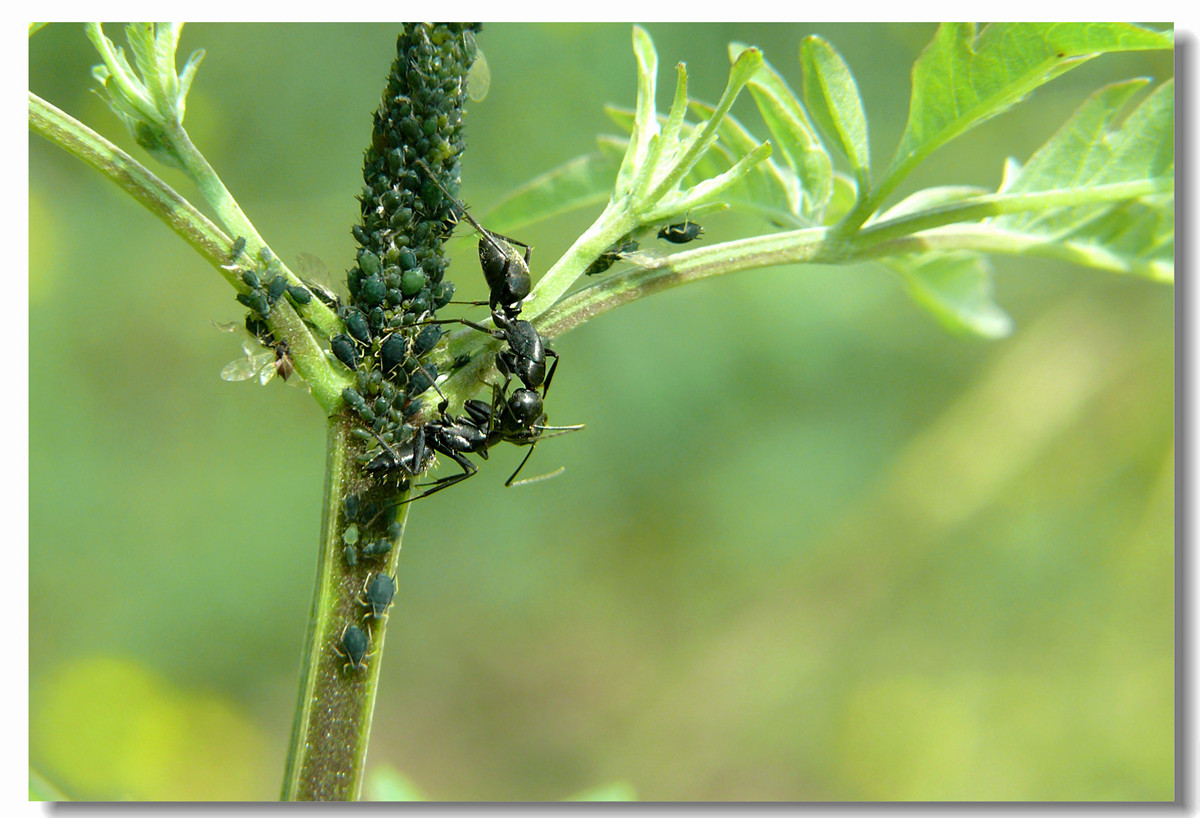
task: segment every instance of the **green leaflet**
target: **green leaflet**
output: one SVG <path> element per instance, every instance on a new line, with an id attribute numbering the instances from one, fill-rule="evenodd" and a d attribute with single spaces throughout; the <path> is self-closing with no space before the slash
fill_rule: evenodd
<path id="1" fill-rule="evenodd" d="M 803 87 L 808 109 L 822 132 L 829 140 L 838 146 L 849 161 L 864 195 L 868 191 L 870 182 L 870 158 L 867 122 L 858 88 L 847 65 L 835 49 L 820 37 L 810 36 L 804 40 L 801 49 L 801 60 L 804 71 Z"/>
<path id="2" fill-rule="evenodd" d="M 921 306 L 934 315 L 943 326 L 952 332 L 977 335 L 987 338 L 998 338 L 1008 335 L 1012 328 L 1011 318 L 993 301 L 990 265 L 985 255 L 969 252 L 947 252 L 892 257 L 881 261 L 902 276 L 913 299 Z"/>
<path id="3" fill-rule="evenodd" d="M 604 204 L 609 198 L 620 159 L 600 153 L 593 153 L 578 157 L 541 175 L 504 196 L 496 205 L 488 210 L 483 220 L 498 232 L 511 232 L 559 213 L 572 209 Z"/>
<path id="4" fill-rule="evenodd" d="M 760 163 L 736 185 L 727 192 L 726 197 L 731 203 L 737 201 L 739 208 L 757 212 L 775 223 L 800 226 L 806 223 L 800 216 L 800 191 L 797 179 L 790 171 L 780 168 L 768 158 Z M 720 121 L 718 142 L 712 147 L 721 148 L 736 161 L 757 149 L 761 143 L 739 122 L 732 116 L 727 116 Z M 692 102 L 691 106 L 698 116 L 711 117 L 716 109 L 704 103 Z M 717 175 L 711 172 L 704 174 L 708 177 Z"/>
<path id="5" fill-rule="evenodd" d="M 894 159 L 880 188 L 887 192 L 932 151 L 978 124 L 1006 110 L 1041 85 L 1100 54 L 1117 51 L 1163 49 L 1173 47 L 1173 35 L 1125 23 L 993 23 L 978 31 L 972 23 L 943 23 L 913 68 L 909 119 Z"/>
<path id="6" fill-rule="evenodd" d="M 1157 180 L 1170 185 L 1174 171 L 1174 81 L 1166 81 L 1136 107 L 1119 127 L 1113 124 L 1132 96 L 1146 86 L 1147 80 L 1136 79 L 1110 85 L 1094 93 L 1021 169 L 1007 177 L 1004 192 L 1014 194 L 1070 189 L 1086 192 L 1107 185 Z M 1174 255 L 1174 197 L 1170 192 L 1117 203 L 1100 203 L 999 216 L 992 223 L 998 230 L 1061 243 L 1094 266 L 1166 280 L 1173 279 Z"/>
<path id="7" fill-rule="evenodd" d="M 802 214 L 809 222 L 819 219 L 833 192 L 833 171 L 831 159 L 821 142 L 803 106 L 780 75 L 764 59 L 761 67 L 748 83 L 749 88 L 764 121 L 771 135 L 773 146 L 796 176 L 803 194 Z M 747 47 L 740 43 L 732 43 L 729 48 L 731 60 Z"/>

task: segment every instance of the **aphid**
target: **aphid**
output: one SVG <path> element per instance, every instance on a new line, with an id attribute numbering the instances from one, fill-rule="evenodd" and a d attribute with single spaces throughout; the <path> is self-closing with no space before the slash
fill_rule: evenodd
<path id="1" fill-rule="evenodd" d="M 335 309 L 339 306 L 341 300 L 330 284 L 330 277 L 327 267 L 321 259 L 311 253 L 303 252 L 297 255 L 297 269 L 301 275 L 301 280 L 311 292 L 327 305 Z"/>
<path id="2" fill-rule="evenodd" d="M 627 255 L 636 252 L 640 247 L 636 240 L 630 239 L 622 243 L 618 242 L 601 254 L 585 271 L 585 275 L 595 275 L 605 272 L 615 263 Z"/>
<path id="3" fill-rule="evenodd" d="M 401 333 L 395 333 L 385 338 L 380 347 L 380 364 L 383 374 L 387 377 L 392 377 L 395 372 L 403 363 L 407 355 L 408 345 L 407 341 Z"/>
<path id="4" fill-rule="evenodd" d="M 349 521 L 353 521 L 357 519 L 360 508 L 360 499 L 358 495 L 352 493 L 346 495 L 343 501 L 343 511 L 345 519 Z"/>
<path id="5" fill-rule="evenodd" d="M 365 659 L 371 656 L 368 652 L 370 644 L 369 636 L 364 630 L 356 625 L 350 624 L 345 627 L 339 639 L 339 643 L 335 649 L 337 653 L 347 659 L 342 671 L 353 669 L 354 671 L 364 670 L 366 666 Z"/>
<path id="6" fill-rule="evenodd" d="M 265 293 L 261 290 L 253 290 L 248 293 L 237 293 L 235 297 L 238 302 L 249 309 L 264 317 L 268 315 L 270 311 L 270 306 Z"/>
<path id="7" fill-rule="evenodd" d="M 344 365 L 352 371 L 357 369 L 357 352 L 354 343 L 350 337 L 342 332 L 330 338 L 330 345 L 333 355 Z"/>
<path id="8" fill-rule="evenodd" d="M 358 554 L 356 548 L 352 546 L 346 546 L 343 550 L 343 556 L 348 567 L 352 568 L 356 566 L 358 561 Z"/>
<path id="9" fill-rule="evenodd" d="M 364 559 L 386 555 L 392 549 L 392 541 L 388 539 L 380 539 L 364 545 L 361 549 L 362 555 Z"/>
<path id="10" fill-rule="evenodd" d="M 236 260 L 242 253 L 246 245 L 246 238 L 238 236 L 232 243 L 228 258 L 231 262 Z"/>
<path id="11" fill-rule="evenodd" d="M 489 66 L 482 50 L 476 47 L 476 56 L 468 73 L 467 82 L 467 94 L 469 99 L 475 102 L 481 102 L 486 98 L 490 85 L 491 78 Z M 474 33 L 468 30 L 464 35 L 464 40 L 468 41 L 468 52 L 470 44 L 474 42 Z"/>
<path id="12" fill-rule="evenodd" d="M 268 284 L 266 290 L 266 296 L 269 304 L 275 304 L 287 289 L 287 281 L 285 277 L 281 275 L 276 275 Z"/>
<path id="13" fill-rule="evenodd" d="M 296 285 L 288 285 L 286 289 L 289 296 L 299 305 L 306 305 L 310 303 L 312 299 L 312 295 L 309 290 L 302 286 Z"/>
<path id="14" fill-rule="evenodd" d="M 357 341 L 365 345 L 369 345 L 371 341 L 371 335 L 369 323 L 366 315 L 361 311 L 355 308 L 346 308 L 344 312 L 343 320 L 348 334 Z"/>
<path id="15" fill-rule="evenodd" d="M 224 380 L 234 382 L 248 380 L 257 376 L 260 383 L 265 386 L 277 375 L 286 383 L 295 370 L 286 342 L 270 342 L 265 344 L 268 348 L 263 352 L 264 341 L 245 332 L 246 337 L 242 345 L 244 356 L 231 361 L 221 370 L 220 377 Z M 235 324 L 217 324 L 218 328 L 224 331 L 235 331 L 239 329 Z M 296 379 L 290 385 L 303 386 L 302 380 Z"/>
<path id="16" fill-rule="evenodd" d="M 362 594 L 359 599 L 360 604 L 369 609 L 369 616 L 377 620 L 386 617 L 386 612 L 392 603 L 396 588 L 395 578 L 382 573 L 377 573 L 374 577 L 365 582 Z"/>
<path id="17" fill-rule="evenodd" d="M 685 222 L 664 226 L 658 233 L 658 238 L 677 244 L 684 244 L 696 239 L 703 234 L 704 227 L 685 218 Z"/>

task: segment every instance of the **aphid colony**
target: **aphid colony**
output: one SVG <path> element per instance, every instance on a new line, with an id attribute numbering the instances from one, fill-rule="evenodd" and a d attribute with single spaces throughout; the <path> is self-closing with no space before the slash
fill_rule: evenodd
<path id="1" fill-rule="evenodd" d="M 477 24 L 407 24 L 397 40 L 398 55 L 375 117 L 372 141 L 365 153 L 360 223 L 351 229 L 359 247 L 355 265 L 346 272 L 349 297 L 346 302 L 309 281 L 308 287 L 290 285 L 267 249 L 253 270 L 232 266 L 246 244 L 235 240 L 229 269 L 236 269 L 245 290 L 236 296 L 249 309 L 245 328 L 269 352 L 230 365 L 221 377 L 247 379 L 255 374 L 264 382 L 276 373 L 285 380 L 292 372 L 287 346 L 273 338 L 265 319 L 285 296 L 304 318 L 314 295 L 336 312 L 345 329 L 328 338 L 331 358 L 354 373 L 354 383 L 341 394 L 349 411 L 361 425 L 353 432 L 363 444 L 353 491 L 343 497 L 339 530 L 346 578 L 365 576 L 357 602 L 365 611 L 362 623 L 345 623 L 333 650 L 345 660 L 344 671 L 364 669 L 370 655 L 371 623 L 384 617 L 395 593 L 395 580 L 380 569 L 401 533 L 396 497 L 431 467 L 438 453 L 453 460 L 460 470 L 419 486 L 423 491 L 405 502 L 430 496 L 478 473 L 470 454 L 484 459 L 499 442 L 530 447 L 505 485 L 512 485 L 540 439 L 582 428 L 548 426 L 545 400 L 560 358 L 520 311 L 531 288 L 529 245 L 483 228 L 450 191 L 458 186 L 459 158 L 465 144 L 461 124 Z M 432 358 L 444 336 L 443 324 L 459 323 L 500 341 L 495 363 L 501 379 L 492 385 L 491 400 L 465 400 L 460 416 L 448 415 L 449 401 L 438 386 L 439 372 Z M 437 319 L 437 311 L 451 302 L 455 286 L 445 276 L 447 261 L 442 246 L 462 217 L 477 230 L 479 259 L 488 288 L 491 327 L 465 318 Z M 593 264 L 589 274 L 599 273 L 638 248 L 631 239 L 616 244 Z M 661 228 L 659 237 L 680 244 L 700 236 L 701 226 L 691 222 Z M 441 399 L 430 409 L 422 399 L 432 389 Z M 470 358 L 455 359 L 451 367 L 466 365 Z"/>

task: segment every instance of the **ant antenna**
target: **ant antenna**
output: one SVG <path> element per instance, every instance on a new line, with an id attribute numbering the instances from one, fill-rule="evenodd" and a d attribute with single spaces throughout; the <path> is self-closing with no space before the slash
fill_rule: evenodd
<path id="1" fill-rule="evenodd" d="M 507 254 L 490 231 L 487 230 L 471 216 L 465 205 L 449 192 L 440 182 L 422 159 L 418 158 L 414 161 L 424 170 L 427 176 L 451 202 L 455 204 L 469 222 L 493 247 L 502 256 L 507 256 Z M 470 302 L 477 305 L 488 302 Z"/>

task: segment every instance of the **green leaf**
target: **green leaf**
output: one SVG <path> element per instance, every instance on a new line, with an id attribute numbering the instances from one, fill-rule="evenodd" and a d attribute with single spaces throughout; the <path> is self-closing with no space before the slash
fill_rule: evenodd
<path id="1" fill-rule="evenodd" d="M 833 192 L 833 175 L 832 162 L 820 140 L 804 108 L 783 79 L 764 59 L 762 65 L 750 80 L 748 86 L 764 121 L 771 135 L 773 146 L 798 178 L 803 194 L 802 215 L 811 222 L 819 219 Z M 735 58 L 746 47 L 739 43 L 732 43 L 730 47 L 730 58 Z"/>
<path id="2" fill-rule="evenodd" d="M 982 122 L 1008 109 L 1041 85 L 1102 53 L 1135 50 L 1167 49 L 1173 47 L 1173 35 L 1125 23 L 992 23 L 978 31 L 973 23 L 943 23 L 913 68 L 911 100 L 908 122 L 895 157 L 880 190 L 890 192 L 907 173 L 934 150 Z"/>
<path id="3" fill-rule="evenodd" d="M 1170 183 L 1174 173 L 1174 81 L 1162 83 L 1116 128 L 1113 124 L 1133 95 L 1146 86 L 1147 80 L 1136 79 L 1107 86 L 1093 94 L 1053 136 L 1019 169 L 1009 174 L 1003 192 L 1013 194 L 1069 189 L 1085 192 L 1104 185 L 1158 180 Z M 1174 254 L 1174 197 L 1169 192 L 1118 203 L 1086 204 L 1074 207 L 1009 214 L 996 218 L 992 224 L 1002 231 L 1057 242 L 1093 260 L 1093 266 L 1145 275 L 1158 280 L 1173 280 Z"/>
<path id="4" fill-rule="evenodd" d="M 804 71 L 803 86 L 808 109 L 824 135 L 839 147 L 847 157 L 865 195 L 870 183 L 869 170 L 870 162 L 867 123 L 859 91 L 847 64 L 831 45 L 819 37 L 810 35 L 801 46 L 801 59 Z"/>
<path id="5" fill-rule="evenodd" d="M 875 221 L 880 222 L 892 220 L 906 215 L 934 209 L 944 205 L 973 198 L 989 192 L 984 188 L 972 186 L 941 186 L 917 191 L 880 215 Z"/>
<path id="6" fill-rule="evenodd" d="M 800 217 L 800 191 L 798 181 L 792 173 L 783 171 L 768 158 L 758 164 L 753 172 L 748 173 L 739 189 L 736 198 L 744 200 L 750 209 L 766 214 L 776 221 L 784 217 L 784 223 L 800 225 Z M 760 149 L 761 143 L 741 123 L 731 116 L 726 116 L 719 125 L 719 145 L 726 146 L 736 161 Z M 715 114 L 715 108 L 704 103 L 692 102 L 691 107 L 699 115 L 706 118 Z M 717 175 L 708 171 L 704 176 L 711 177 Z"/>
<path id="7" fill-rule="evenodd" d="M 638 86 L 632 135 L 625 156 L 618 173 L 615 189 L 619 194 L 631 189 L 633 182 L 643 171 L 652 138 L 656 136 L 659 130 L 655 105 L 657 62 L 657 54 L 649 34 L 642 27 L 634 25 L 633 30 L 633 48 L 637 64 Z"/>
<path id="8" fill-rule="evenodd" d="M 985 256 L 969 251 L 899 256 L 887 259 L 882 262 L 898 272 L 905 281 L 910 295 L 917 303 L 935 316 L 944 327 L 955 333 L 979 335 L 990 339 L 1008 335 L 1012 329 L 1012 319 L 993 301 L 990 266 Z"/>
<path id="9" fill-rule="evenodd" d="M 485 221 L 498 232 L 510 232 L 568 210 L 606 203 L 612 193 L 613 182 L 621 158 L 600 153 L 594 153 L 575 158 L 560 166 L 545 173 L 509 193 L 486 212 Z"/>

